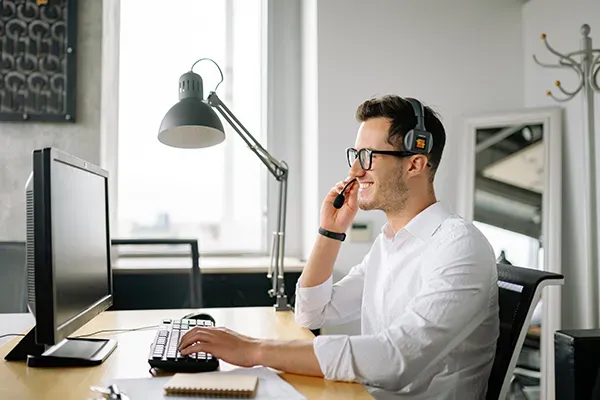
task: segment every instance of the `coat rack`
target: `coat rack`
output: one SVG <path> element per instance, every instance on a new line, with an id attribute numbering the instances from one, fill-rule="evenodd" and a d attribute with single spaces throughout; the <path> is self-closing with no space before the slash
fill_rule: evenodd
<path id="1" fill-rule="evenodd" d="M 550 90 L 545 93 L 558 102 L 565 102 L 575 97 L 579 92 L 583 91 L 584 113 L 583 139 L 582 148 L 588 150 L 584 152 L 585 171 L 588 184 L 584 189 L 585 193 L 584 220 L 586 227 L 586 236 L 585 247 L 587 254 L 587 271 L 589 280 L 597 283 L 590 296 L 588 305 L 590 310 L 588 317 L 594 328 L 600 325 L 600 311 L 598 305 L 600 301 L 600 295 L 598 291 L 600 284 L 600 270 L 598 264 L 598 252 L 597 211 L 596 200 L 598 196 L 596 181 L 596 167 L 595 158 L 596 154 L 595 137 L 594 92 L 600 92 L 600 87 L 598 83 L 598 74 L 600 70 L 600 49 L 592 49 L 592 39 L 589 35 L 591 30 L 589 24 L 584 24 L 581 28 L 582 37 L 581 44 L 581 49 L 567 54 L 562 54 L 552 48 L 546 40 L 546 34 L 542 34 L 541 37 L 548 51 L 559 58 L 557 64 L 542 63 L 533 55 L 534 62 L 543 67 L 572 69 L 578 76 L 578 87 L 572 91 L 565 89 L 559 80 L 554 83 L 564 97 L 557 97 Z"/>

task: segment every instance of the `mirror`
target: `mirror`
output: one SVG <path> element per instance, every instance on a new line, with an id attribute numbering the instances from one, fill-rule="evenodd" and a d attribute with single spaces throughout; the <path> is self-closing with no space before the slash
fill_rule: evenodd
<path id="1" fill-rule="evenodd" d="M 473 116 L 466 119 L 466 129 L 462 176 L 465 182 L 461 192 L 462 197 L 460 214 L 473 222 L 488 239 L 494 250 L 497 262 L 522 267 L 561 273 L 560 247 L 561 201 L 561 114 L 559 108 L 525 110 L 511 113 L 499 113 Z M 540 301 L 536 306 L 514 373 L 514 380 L 508 398 L 545 399 L 554 398 L 554 372 L 553 341 L 554 332 L 560 328 L 560 288 L 546 288 Z"/>

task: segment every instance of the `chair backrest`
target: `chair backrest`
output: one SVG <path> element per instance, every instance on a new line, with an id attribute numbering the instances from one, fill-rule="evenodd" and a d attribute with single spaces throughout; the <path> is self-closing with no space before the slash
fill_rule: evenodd
<path id="1" fill-rule="evenodd" d="M 0 313 L 22 313 L 27 312 L 27 279 L 26 256 L 25 242 L 0 242 Z"/>
<path id="2" fill-rule="evenodd" d="M 112 246 L 122 246 L 126 245 L 143 246 L 177 245 L 186 245 L 190 246 L 190 251 L 189 255 L 191 259 L 190 279 L 189 304 L 184 304 L 185 308 L 203 308 L 203 303 L 202 290 L 201 273 L 199 265 L 199 247 L 197 239 L 164 239 L 142 238 L 134 238 L 130 239 L 112 239 L 111 242 Z"/>
<path id="3" fill-rule="evenodd" d="M 550 285 L 561 285 L 565 282 L 563 275 L 509 265 L 497 264 L 499 293 L 499 313 L 500 331 L 497 343 L 495 358 L 489 379 L 486 399 L 505 399 L 510 383 L 512 374 L 524 341 L 534 309 L 538 302 L 544 287 Z"/>

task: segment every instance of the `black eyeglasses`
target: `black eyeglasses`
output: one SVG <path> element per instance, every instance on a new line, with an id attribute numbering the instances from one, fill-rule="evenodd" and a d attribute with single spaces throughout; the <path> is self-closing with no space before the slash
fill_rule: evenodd
<path id="1" fill-rule="evenodd" d="M 358 157 L 360 165 L 363 170 L 370 170 L 372 165 L 372 158 L 373 154 L 393 155 L 399 157 L 406 157 L 416 154 L 408 151 L 393 151 L 375 150 L 364 148 L 357 150 L 354 148 L 346 148 L 347 161 L 351 168 Z"/>

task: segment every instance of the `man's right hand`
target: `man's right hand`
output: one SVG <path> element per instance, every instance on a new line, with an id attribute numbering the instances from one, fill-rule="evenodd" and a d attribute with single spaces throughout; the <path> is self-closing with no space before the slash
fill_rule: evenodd
<path id="1" fill-rule="evenodd" d="M 346 190 L 344 194 L 345 200 L 341 208 L 337 209 L 333 206 L 334 198 L 343 190 L 344 186 L 354 177 L 349 177 L 342 181 L 338 182 L 331 190 L 325 198 L 320 211 L 320 226 L 324 229 L 338 233 L 345 233 L 354 219 L 358 209 L 358 191 L 359 185 L 358 181 L 354 181 Z"/>

